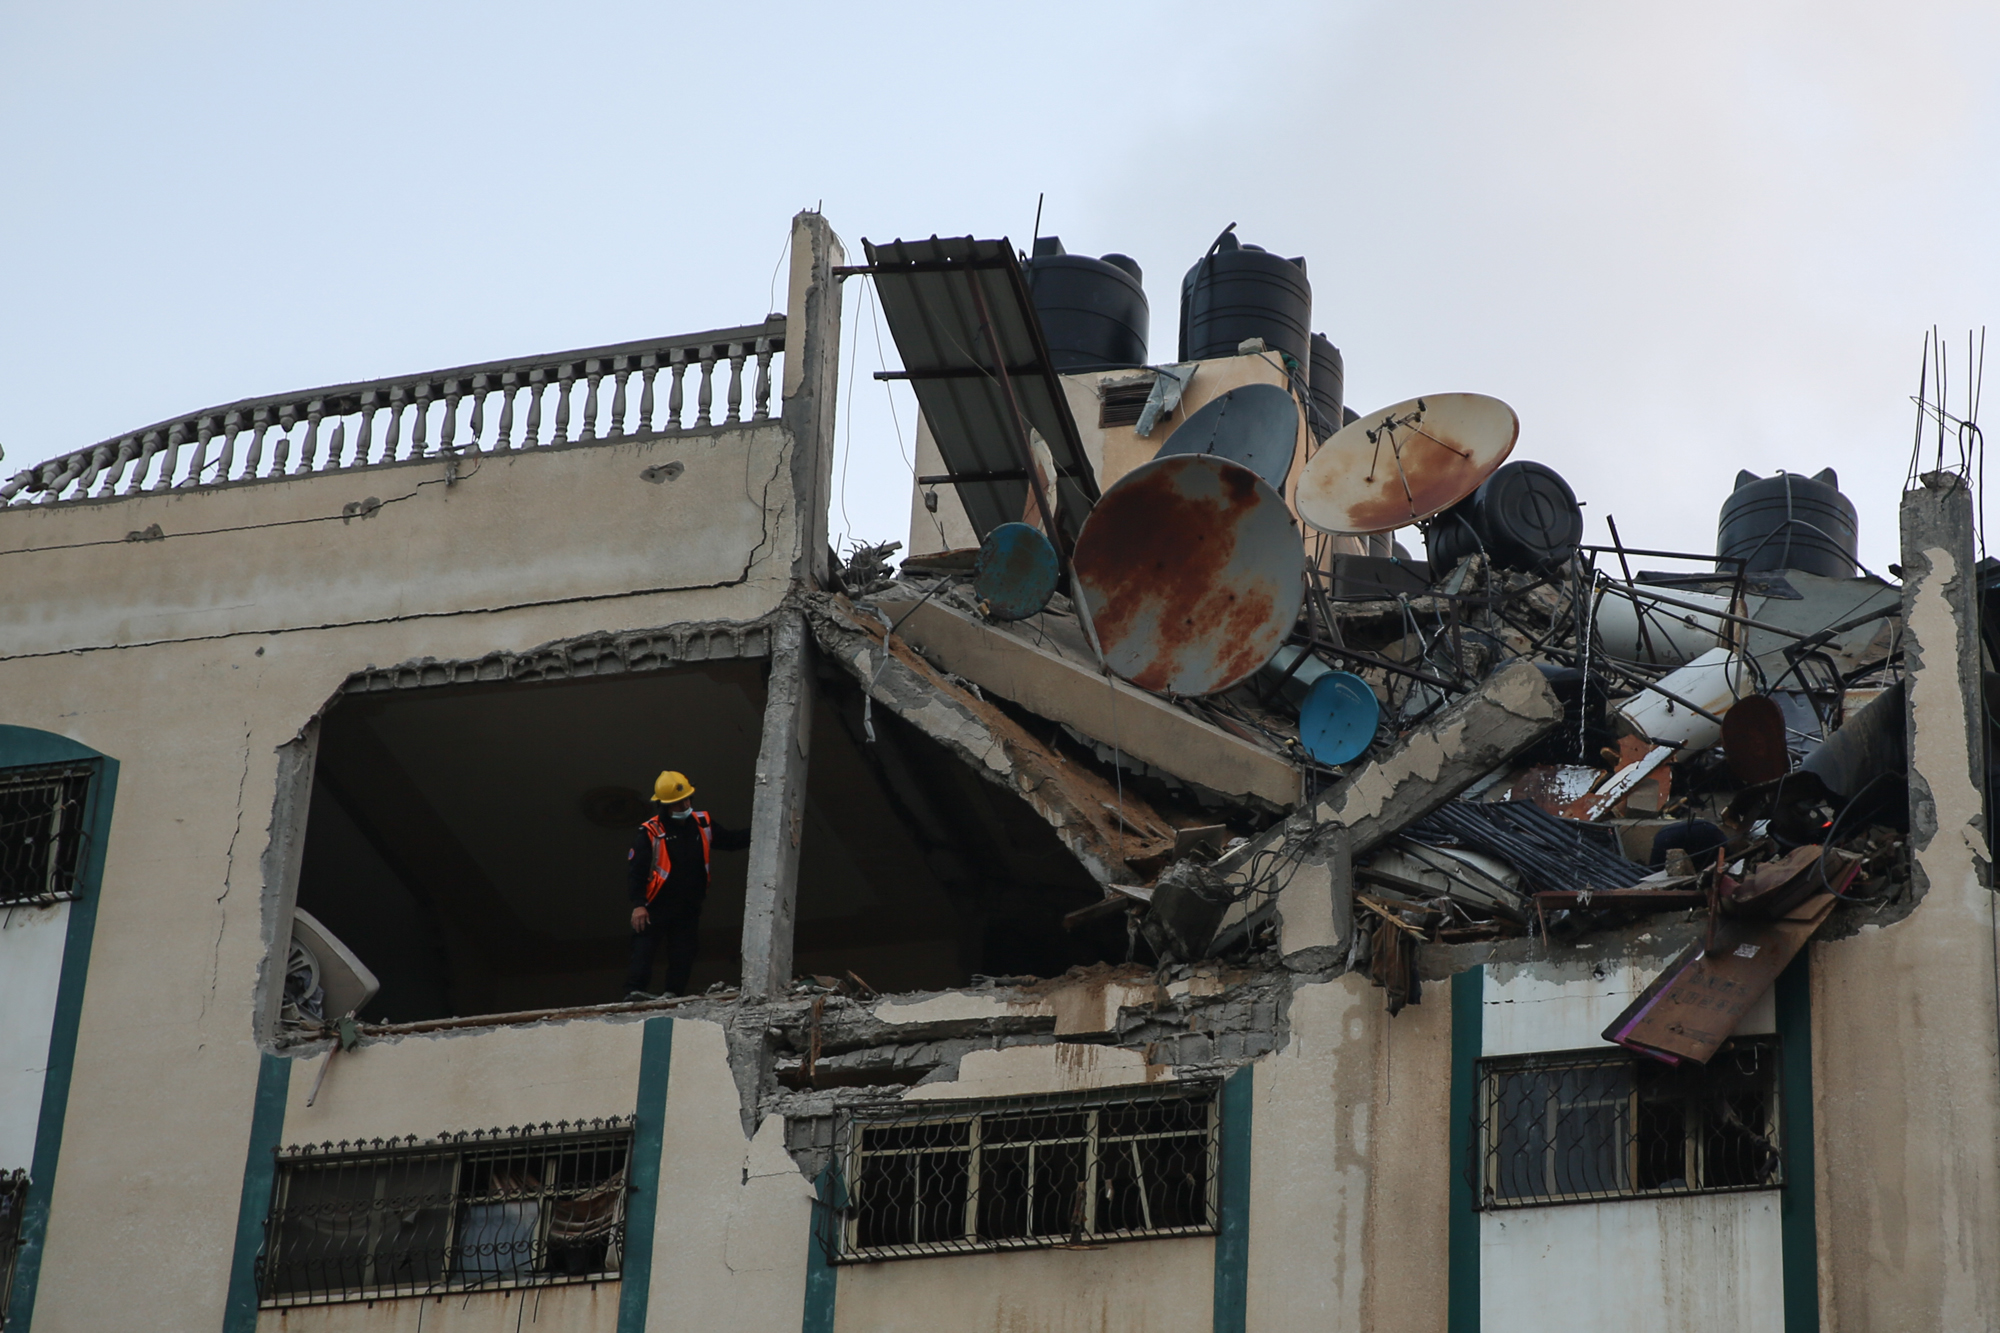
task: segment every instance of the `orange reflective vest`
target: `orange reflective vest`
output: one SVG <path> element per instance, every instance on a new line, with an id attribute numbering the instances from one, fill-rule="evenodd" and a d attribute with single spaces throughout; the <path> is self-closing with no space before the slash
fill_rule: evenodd
<path id="1" fill-rule="evenodd" d="M 671 858 L 667 848 L 666 830 L 661 816 L 654 816 L 642 826 L 648 835 L 652 852 L 652 866 L 645 892 L 645 899 L 648 904 L 652 903 L 664 885 L 671 871 Z M 711 861 L 711 824 L 708 812 L 697 810 L 692 812 L 692 818 L 700 830 L 705 870 L 709 868 Z"/>

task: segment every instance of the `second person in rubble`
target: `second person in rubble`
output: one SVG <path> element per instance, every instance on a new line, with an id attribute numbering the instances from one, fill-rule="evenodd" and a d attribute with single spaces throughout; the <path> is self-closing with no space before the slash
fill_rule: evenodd
<path id="1" fill-rule="evenodd" d="M 667 956 L 663 997 L 685 993 L 698 949 L 700 917 L 709 882 L 710 860 L 713 850 L 742 850 L 749 845 L 749 832 L 728 829 L 714 823 L 708 811 L 693 808 L 694 787 L 682 773 L 670 771 L 659 774 L 654 790 L 655 813 L 639 828 L 628 854 L 628 892 L 632 905 L 630 920 L 634 932 L 626 981 L 627 1000 L 656 998 L 647 992 L 656 952 L 664 939 Z"/>

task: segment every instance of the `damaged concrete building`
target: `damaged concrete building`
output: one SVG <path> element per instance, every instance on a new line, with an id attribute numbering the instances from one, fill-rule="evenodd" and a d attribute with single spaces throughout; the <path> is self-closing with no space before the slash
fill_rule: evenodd
<path id="1" fill-rule="evenodd" d="M 247 400 L 168 419 L 31 469 L 0 489 L 0 1305 L 8 1333 L 109 1329 L 1142 1330 L 1970 1329 L 2000 1326 L 2000 946 L 1986 829 L 1993 572 L 1977 561 L 1970 482 L 1940 455 L 1912 473 L 1894 583 L 1859 568 L 1832 475 L 1742 479 L 1714 554 L 1589 545 L 1562 479 L 1510 454 L 1519 425 L 1498 400 L 1447 394 L 1358 416 L 1342 405 L 1339 352 L 1311 330 L 1305 267 L 1222 236 L 1184 283 L 1179 359 L 1149 358 L 1139 266 L 992 241 L 894 242 L 850 259 L 822 217 L 799 216 L 785 310 L 752 325 Z M 831 552 L 827 537 L 843 281 L 873 281 L 922 410 L 909 545 Z M 625 850 L 661 768 L 690 773 L 718 824 L 751 830 L 747 852 L 718 850 L 688 993 L 625 1001 Z M 1254 287 L 1294 293 L 1245 314 Z"/>

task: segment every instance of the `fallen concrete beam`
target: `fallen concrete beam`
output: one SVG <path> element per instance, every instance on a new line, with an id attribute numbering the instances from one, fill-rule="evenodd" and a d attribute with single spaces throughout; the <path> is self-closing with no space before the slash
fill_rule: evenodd
<path id="1" fill-rule="evenodd" d="M 1087 872 L 1101 884 L 1134 884 L 1152 877 L 1135 871 L 1133 863 L 1161 863 L 1174 851 L 1174 828 L 1131 790 L 1123 792 L 1088 767 L 1069 762 L 996 706 L 941 673 L 898 636 L 883 655 L 884 625 L 852 614 L 844 599 L 809 593 L 803 605 L 819 648 L 859 682 L 870 698 L 962 758 L 984 778 L 1024 799 L 1054 830 Z"/>
<path id="2" fill-rule="evenodd" d="M 1202 956 L 1232 908 L 1241 916 L 1253 869 L 1274 863 L 1268 852 L 1292 851 L 1301 860 L 1320 862 L 1336 853 L 1320 843 L 1323 835 L 1341 829 L 1344 859 L 1362 855 L 1407 826 L 1440 808 L 1479 778 L 1546 733 L 1562 719 L 1562 707 L 1539 670 L 1524 660 L 1498 670 L 1482 686 L 1407 736 L 1394 750 L 1363 766 L 1308 809 L 1299 812 L 1207 868 L 1182 861 L 1160 879 L 1144 929 L 1157 951 L 1188 959 Z M 1351 881 L 1333 885 L 1335 918 L 1344 916 Z"/>
<path id="3" fill-rule="evenodd" d="M 914 607 L 915 597 L 897 602 L 879 602 L 892 621 L 901 619 L 900 635 L 941 668 L 1053 721 L 1067 725 L 1146 764 L 1231 798 L 1256 797 L 1286 810 L 1299 804 L 1301 773 L 1281 755 L 1234 736 L 1152 694 L 1020 637 L 984 624 L 958 609 L 932 601 Z"/>

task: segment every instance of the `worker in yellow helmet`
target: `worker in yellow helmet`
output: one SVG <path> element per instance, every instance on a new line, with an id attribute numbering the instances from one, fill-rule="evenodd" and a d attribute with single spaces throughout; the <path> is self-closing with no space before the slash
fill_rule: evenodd
<path id="1" fill-rule="evenodd" d="M 669 771 L 660 773 L 653 790 L 654 811 L 638 831 L 628 853 L 628 892 L 632 902 L 631 925 L 634 933 L 626 982 L 627 1000 L 657 998 L 646 991 L 659 943 L 664 940 L 668 948 L 663 999 L 685 992 L 698 948 L 699 920 L 708 885 L 712 850 L 741 850 L 749 846 L 749 831 L 730 830 L 714 823 L 708 811 L 693 808 L 694 787 L 682 773 Z"/>

